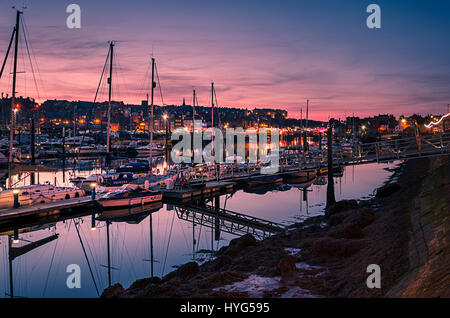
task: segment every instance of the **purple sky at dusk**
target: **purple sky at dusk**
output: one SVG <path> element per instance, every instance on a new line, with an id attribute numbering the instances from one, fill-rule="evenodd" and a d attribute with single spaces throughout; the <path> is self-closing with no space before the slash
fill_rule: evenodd
<path id="1" fill-rule="evenodd" d="M 67 1 L 29 0 L 25 2 L 25 21 L 40 72 L 38 84 L 41 102 L 46 99 L 93 100 L 95 92 L 108 49 L 108 40 L 116 40 L 117 71 L 113 98 L 128 103 L 141 103 L 150 85 L 145 76 L 148 71 L 152 49 L 156 59 L 165 104 L 181 104 L 183 96 L 190 104 L 193 87 L 197 90 L 200 104 L 209 105 L 209 86 L 211 81 L 215 82 L 219 106 L 241 107 L 245 108 L 270 107 L 288 109 L 290 117 L 300 117 L 300 107 L 306 108 L 306 99 L 310 99 L 310 115 L 311 119 L 326 120 L 329 116 L 337 118 L 354 113 L 361 116 L 391 113 L 396 115 L 418 113 L 443 113 L 450 102 L 450 45 L 448 39 L 450 32 L 450 2 L 446 1 L 397 1 L 290 1 L 286 0 L 204 1 L 182 0 L 149 1 L 139 0 L 117 1 L 93 1 L 79 0 Z M 11 5 L 22 5 L 23 1 L 2 0 L 0 4 L 0 57 L 3 61 L 15 18 L 15 13 Z M 18 95 L 37 97 L 24 45 L 23 58 L 19 51 L 19 70 L 27 70 L 18 76 Z M 366 6 L 371 3 L 379 4 L 382 11 L 382 29 L 370 30 L 366 27 Z M 77 2 L 81 7 L 82 29 L 67 29 L 66 24 L 66 5 Z M 8 73 L 0 81 L 0 91 L 11 94 L 11 79 Z M 105 86 L 99 100 L 107 99 Z M 155 104 L 162 104 L 158 93 Z M 9 62 L 6 71 L 11 71 Z"/>

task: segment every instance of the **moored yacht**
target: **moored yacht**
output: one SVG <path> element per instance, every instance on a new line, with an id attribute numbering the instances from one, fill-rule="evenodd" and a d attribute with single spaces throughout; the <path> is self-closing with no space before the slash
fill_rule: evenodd
<path id="1" fill-rule="evenodd" d="M 132 207 L 135 206 L 147 204 L 153 202 L 157 202 L 162 200 L 162 192 L 154 190 L 150 190 L 135 184 L 126 184 L 116 191 L 107 193 L 103 196 L 97 200 L 104 208 Z"/>
<path id="2" fill-rule="evenodd" d="M 58 187 L 46 184 L 44 185 L 31 185 L 0 191 L 0 209 L 13 208 L 14 206 L 14 195 L 17 193 L 20 205 L 31 205 L 75 198 L 80 197 L 85 195 L 85 191 L 81 189 L 68 187 Z"/>

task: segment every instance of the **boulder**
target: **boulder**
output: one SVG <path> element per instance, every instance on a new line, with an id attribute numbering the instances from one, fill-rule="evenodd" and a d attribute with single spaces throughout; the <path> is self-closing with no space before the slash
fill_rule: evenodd
<path id="1" fill-rule="evenodd" d="M 314 242 L 313 247 L 313 252 L 315 256 L 326 258 L 330 257 L 335 258 L 343 258 L 348 257 L 354 254 L 360 250 L 364 244 L 364 240 L 356 239 L 351 239 L 335 238 L 328 237 L 324 238 L 321 238 Z"/>
<path id="2" fill-rule="evenodd" d="M 179 276 L 183 278 L 188 278 L 193 276 L 199 272 L 199 267 L 197 263 L 195 262 L 189 262 L 185 264 L 184 264 L 178 268 L 177 272 L 177 276 Z"/>
<path id="3" fill-rule="evenodd" d="M 236 238 L 230 241 L 229 245 L 226 247 L 222 247 L 217 253 L 217 255 L 224 255 L 235 256 L 241 251 L 251 246 L 256 246 L 257 242 L 255 238 L 250 234 L 246 234 L 241 237 L 237 238 Z"/>
<path id="4" fill-rule="evenodd" d="M 297 270 L 295 262 L 295 258 L 291 256 L 284 258 L 279 262 L 279 266 L 281 277 L 282 280 L 285 281 L 295 279 L 297 275 Z"/>
<path id="5" fill-rule="evenodd" d="M 337 214 L 341 212 L 350 210 L 358 208 L 358 204 L 356 200 L 343 200 L 337 202 L 326 210 L 326 217 L 329 217 L 333 215 Z"/>
<path id="6" fill-rule="evenodd" d="M 113 285 L 112 286 L 105 289 L 100 297 L 101 298 L 115 298 L 119 296 L 124 290 L 124 289 L 121 284 L 118 283 Z"/>
<path id="7" fill-rule="evenodd" d="M 376 198 L 384 198 L 390 196 L 396 192 L 400 190 L 401 186 L 399 183 L 395 182 L 394 183 L 390 183 L 383 186 L 377 189 L 376 196 Z"/>

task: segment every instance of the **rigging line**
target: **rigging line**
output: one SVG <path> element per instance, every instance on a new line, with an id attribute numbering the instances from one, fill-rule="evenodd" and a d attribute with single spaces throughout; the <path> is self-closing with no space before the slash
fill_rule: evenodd
<path id="1" fill-rule="evenodd" d="M 93 273 L 91 268 L 90 263 L 85 250 L 84 245 L 81 238 L 78 227 L 78 223 L 74 221 L 74 225 L 76 229 L 83 252 L 86 259 L 91 276 L 96 290 L 98 296 L 100 296 L 99 293 L 97 285 L 95 281 Z"/>
<path id="2" fill-rule="evenodd" d="M 129 87 L 126 82 L 124 68 L 123 69 L 121 62 L 120 64 L 120 59 L 118 56 L 118 54 L 116 54 L 115 59 L 117 71 L 116 69 L 117 78 L 118 78 L 117 84 L 125 90 L 126 97 L 129 99 L 130 99 L 132 95 L 131 95 Z"/>
<path id="3" fill-rule="evenodd" d="M 181 225 L 181 220 L 178 218 L 177 218 L 179 222 L 182 233 L 185 240 L 186 246 L 189 250 L 190 244 L 190 243 L 185 234 L 182 224 Z"/>
<path id="4" fill-rule="evenodd" d="M 90 122 L 92 117 L 93 110 L 95 109 L 95 105 L 100 87 L 102 83 L 104 75 L 110 54 L 110 49 L 109 49 L 101 75 L 94 99 L 92 106 L 88 115 L 87 121 L 87 125 L 86 130 L 89 130 L 90 126 Z M 80 146 L 80 148 L 83 144 L 85 135 L 84 133 L 81 141 Z M 80 152 L 79 150 L 77 157 L 77 161 L 79 161 Z"/>
<path id="5" fill-rule="evenodd" d="M 46 279 L 45 284 L 42 295 L 42 297 L 44 297 L 47 287 L 51 269 L 53 264 L 55 254 L 57 245 L 58 245 L 58 240 L 56 240 L 55 245 L 51 259 L 50 265 L 49 268 Z"/>
<path id="6" fill-rule="evenodd" d="M 96 271 L 98 281 L 100 282 L 101 280 L 99 279 L 100 275 L 98 271 L 98 266 L 96 265 L 95 258 L 93 254 L 92 250 L 90 246 L 89 241 L 86 234 L 84 233 L 82 229 L 81 230 L 81 234 L 82 234 L 87 245 L 87 247 L 91 256 L 95 271 Z"/>
<path id="7" fill-rule="evenodd" d="M 21 40 L 19 44 L 20 46 L 20 53 L 22 60 L 22 65 L 23 71 L 22 71 L 24 79 L 23 85 L 24 87 L 24 93 L 21 95 L 26 96 L 27 96 L 27 76 L 26 78 L 27 73 L 26 70 L 24 52 L 23 43 Z"/>
<path id="8" fill-rule="evenodd" d="M 160 84 L 159 73 L 157 69 L 157 65 L 155 61 L 155 72 L 157 77 L 158 85 L 160 93 L 161 101 L 163 106 L 167 105 L 164 102 L 163 98 L 162 89 Z M 153 85 L 152 83 L 151 85 Z"/>
<path id="9" fill-rule="evenodd" d="M 32 57 L 33 57 L 35 66 L 37 71 L 38 79 L 40 82 L 40 84 L 44 90 L 44 92 L 46 91 L 45 87 L 44 82 L 42 79 L 41 73 L 39 68 L 39 64 L 38 64 L 31 40 L 28 40 L 29 45 Z M 23 16 L 22 20 L 24 28 L 23 29 L 26 33 L 27 34 L 27 38 L 30 39 L 30 34 L 25 20 Z M 43 96 L 45 100 L 49 100 L 48 95 L 44 94 L 44 96 Z"/>
<path id="10" fill-rule="evenodd" d="M 168 236 L 168 230 L 170 219 L 169 215 L 166 219 L 165 217 L 166 220 L 164 228 L 164 236 L 162 242 L 161 248 L 160 255 L 158 253 L 158 258 L 162 260 L 163 258 L 164 251 L 164 247 L 166 244 L 166 240 Z M 159 257 L 160 256 L 162 257 Z"/>
<path id="11" fill-rule="evenodd" d="M 14 26 L 13 31 L 11 37 L 5 57 L 3 62 L 2 67 L 0 71 L 0 79 L 1 79 L 4 69 L 5 65 L 6 65 L 9 54 L 12 44 L 16 31 L 16 29 Z"/>
<path id="12" fill-rule="evenodd" d="M 201 237 L 201 233 L 203 226 L 204 225 L 200 225 L 200 227 L 196 243 L 197 247 L 195 250 L 198 252 L 198 249 Z"/>
<path id="13" fill-rule="evenodd" d="M 216 90 L 214 86 L 214 93 L 213 91 L 215 100 L 216 111 L 218 118 L 218 122 L 220 128 L 221 120 L 220 115 L 221 113 L 219 111 L 219 107 L 216 94 Z"/>
<path id="14" fill-rule="evenodd" d="M 137 91 L 134 96 L 134 99 L 137 103 L 138 106 L 141 101 L 143 100 L 139 98 L 143 92 L 148 91 L 146 90 L 146 86 L 148 79 L 149 75 L 149 71 L 151 66 L 152 65 L 148 64 L 147 67 L 144 77 L 144 80 L 142 81 L 140 86 L 139 86 Z"/>
<path id="15" fill-rule="evenodd" d="M 171 226 L 169 234 L 169 238 L 168 239 L 166 251 L 163 265 L 162 272 L 161 276 L 163 276 L 165 268 L 168 252 L 170 241 L 171 236 L 172 232 L 173 226 L 174 221 L 175 213 L 173 213 L 172 222 L 171 221 Z"/>
<path id="16" fill-rule="evenodd" d="M 30 63 L 31 71 L 32 73 L 35 86 L 37 95 L 38 95 L 38 100 L 41 100 L 41 98 L 36 78 L 32 60 L 29 48 L 27 37 L 25 30 L 25 26 L 23 20 L 23 19 L 21 20 L 22 24 L 22 30 L 27 51 L 28 57 Z"/>
<path id="17" fill-rule="evenodd" d="M 126 234 L 127 226 L 125 226 L 125 229 L 123 234 L 123 238 L 122 243 L 123 241 L 122 247 L 125 251 L 128 258 L 128 260 L 131 266 L 130 266 L 133 277 L 137 277 L 137 275 L 136 271 L 134 267 L 134 264 L 132 260 L 133 259 L 130 254 L 125 242 L 126 240 Z M 125 259 L 125 257 L 122 258 Z M 136 256 L 135 254 L 134 256 Z M 120 273 L 119 274 L 120 276 Z"/>

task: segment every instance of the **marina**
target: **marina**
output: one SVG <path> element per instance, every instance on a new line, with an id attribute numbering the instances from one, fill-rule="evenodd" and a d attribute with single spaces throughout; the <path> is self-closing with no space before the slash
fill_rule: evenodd
<path id="1" fill-rule="evenodd" d="M 276 184 L 264 189 L 237 190 L 235 186 L 231 192 L 207 196 L 203 202 L 203 196 L 196 196 L 196 200 L 185 202 L 169 200 L 154 204 L 122 209 L 104 210 L 91 201 L 91 195 L 78 200 L 83 205 L 78 208 L 74 207 L 65 212 L 50 211 L 38 217 L 12 219 L 0 223 L 0 238 L 4 259 L 8 259 L 8 237 L 12 247 L 25 245 L 58 234 L 57 238 L 28 253 L 13 260 L 13 276 L 15 295 L 25 297 L 96 297 L 97 293 L 88 268 L 89 261 L 99 291 L 108 285 L 106 225 L 109 221 L 112 283 L 119 282 L 124 285 L 128 285 L 139 277 L 150 275 L 150 221 L 153 227 L 154 261 L 154 276 L 162 276 L 186 261 L 193 260 L 203 262 L 213 257 L 211 251 L 227 245 L 230 240 L 246 233 L 252 233 L 259 239 L 272 235 L 292 224 L 322 214 L 326 195 L 326 186 L 310 183 L 305 189 L 284 184 Z M 393 164 L 372 164 L 346 169 L 342 177 L 335 177 L 337 199 L 348 199 L 359 197 L 363 200 L 370 198 L 373 189 L 389 178 Z M 56 263 L 65 263 L 83 257 L 83 262 L 78 262 L 85 273 L 82 290 L 69 290 L 59 281 L 66 271 L 57 268 Z M 8 298 L 9 292 L 8 263 L 2 263 L 0 282 Z M 86 262 L 77 232 L 78 228 L 85 248 L 91 248 Z M 53 179 L 53 171 L 41 174 L 40 179 Z M 214 207 L 218 196 L 221 207 L 218 214 Z M 31 277 L 31 259 L 36 264 Z M 279 200 L 283 202 L 283 210 L 277 209 Z M 20 243 L 12 243 L 16 232 Z M 47 272 L 50 268 L 50 275 L 46 284 Z M 216 220 L 219 220 L 219 232 L 217 228 Z M 93 204 L 89 208 L 84 205 L 89 203 Z M 169 239 L 170 227 L 173 231 Z"/>
<path id="2" fill-rule="evenodd" d="M 43 4 L 2 9 L 0 67 L 0 298 L 210 298 L 397 297 L 448 296 L 448 249 L 448 184 L 450 160 L 450 110 L 444 55 L 446 46 L 435 39 L 445 37 L 445 20 L 435 8 L 417 9 L 416 15 L 435 13 L 426 29 L 405 31 L 396 24 L 381 24 L 380 5 L 372 4 L 366 8 L 367 18 L 356 17 L 356 8 L 342 17 L 322 11 L 322 5 L 290 1 L 272 6 L 271 1 L 174 5 L 148 3 L 138 0 L 108 5 L 107 19 L 95 3 L 69 4 L 66 9 L 67 19 L 62 27 L 47 16 L 56 10 L 43 0 Z M 323 17 L 333 24 L 332 28 L 317 22 Z M 439 37 L 425 34 L 436 26 Z M 365 21 L 363 31 L 355 26 L 355 21 Z M 390 4 L 391 14 L 398 5 Z"/>

